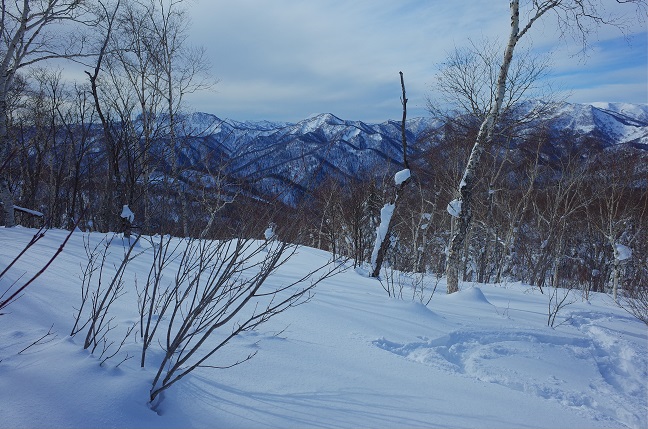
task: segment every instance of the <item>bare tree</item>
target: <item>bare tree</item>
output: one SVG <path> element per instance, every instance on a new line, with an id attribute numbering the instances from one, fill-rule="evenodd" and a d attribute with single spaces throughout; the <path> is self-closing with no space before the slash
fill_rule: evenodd
<path id="1" fill-rule="evenodd" d="M 179 132 L 181 125 L 180 113 L 186 96 L 198 90 L 209 88 L 215 83 L 206 76 L 209 69 L 204 48 L 191 46 L 187 42 L 187 34 L 189 23 L 186 10 L 183 6 L 184 0 L 149 0 L 144 8 L 147 24 L 153 37 L 148 40 L 155 44 L 148 46 L 154 60 L 159 82 L 159 92 L 166 108 L 166 122 L 167 132 L 165 137 L 168 142 L 167 155 L 174 178 L 168 185 L 175 193 L 174 199 L 180 202 L 181 220 L 184 236 L 189 237 L 189 208 L 188 193 L 181 173 L 182 167 L 180 160 L 183 154 L 179 142 Z"/>
<path id="2" fill-rule="evenodd" d="M 143 211 L 144 227 L 149 228 L 149 220 L 154 214 L 151 192 L 153 188 L 151 176 L 155 170 L 162 172 L 162 186 L 158 187 L 158 207 L 162 218 L 169 218 L 178 212 L 183 236 L 190 236 L 190 200 L 193 195 L 182 159 L 187 159 L 183 139 L 191 139 L 195 130 L 185 127 L 184 100 L 187 94 L 210 87 L 213 83 L 207 76 L 208 66 L 203 49 L 190 46 L 187 42 L 188 17 L 182 1 L 151 0 L 141 1 L 119 0 L 113 9 L 103 8 L 105 34 L 95 68 L 89 76 L 97 111 L 103 126 L 105 151 L 109 173 L 105 191 L 104 229 L 110 229 L 116 222 L 123 223 L 117 215 L 124 204 Z"/>
<path id="3" fill-rule="evenodd" d="M 523 140 L 519 134 L 529 121 L 536 120 L 554 104 L 548 102 L 520 104 L 526 96 L 538 97 L 546 101 L 551 96 L 544 91 L 545 87 L 539 87 L 538 82 L 547 73 L 548 65 L 546 58 L 533 55 L 528 49 L 523 51 L 511 62 L 498 121 L 493 131 L 491 144 L 486 149 L 487 159 L 479 165 L 477 174 L 479 178 L 473 185 L 473 192 L 483 196 L 473 208 L 473 221 L 461 250 L 459 270 L 465 279 L 469 274 L 476 275 L 476 281 L 487 282 L 492 276 L 499 277 L 502 269 L 500 257 L 508 251 L 502 246 L 504 228 L 495 217 L 500 213 L 499 207 L 514 189 L 502 178 L 511 172 L 513 164 L 510 142 L 514 137 Z M 470 151 L 469 147 L 465 152 L 459 149 L 466 147 L 466 143 L 474 143 L 479 133 L 480 125 L 492 109 L 496 99 L 496 84 L 501 63 L 496 42 L 485 39 L 477 42 L 471 40 L 468 47 L 454 49 L 440 66 L 437 78 L 437 90 L 443 103 L 439 105 L 428 99 L 428 107 L 432 115 L 446 124 L 436 132 L 441 138 L 440 146 L 450 146 L 459 151 L 461 156 L 452 157 L 455 167 L 450 184 L 444 186 L 440 201 L 451 201 L 448 210 L 452 215 L 450 219 L 452 237 L 459 227 L 458 218 L 461 201 L 454 192 L 445 196 L 446 189 L 452 189 L 463 176 Z M 457 146 L 447 144 L 450 139 L 458 142 Z M 499 267 L 495 260 L 500 259 Z"/>
<path id="4" fill-rule="evenodd" d="M 128 204 L 132 207 L 138 197 L 136 192 L 137 184 L 142 189 L 138 192 L 143 198 L 143 228 L 148 231 L 151 214 L 150 199 L 150 178 L 156 166 L 151 153 L 155 141 L 161 137 L 163 130 L 160 118 L 164 117 L 163 91 L 159 68 L 156 63 L 156 52 L 151 50 L 158 47 L 154 35 L 148 22 L 150 18 L 149 13 L 144 13 L 141 6 L 133 2 L 126 2 L 119 16 L 113 43 L 113 60 L 109 62 L 107 67 L 112 90 L 121 96 L 115 97 L 110 93 L 106 93 L 105 102 L 117 111 L 124 111 L 123 106 L 130 106 L 137 111 L 137 124 L 133 123 L 135 115 L 123 116 L 121 119 L 130 132 L 124 155 L 126 174 L 125 193 L 122 204 Z"/>
<path id="5" fill-rule="evenodd" d="M 618 303 L 622 266 L 629 263 L 632 258 L 632 249 L 641 238 L 646 226 L 646 216 L 648 212 L 648 190 L 642 188 L 643 164 L 642 159 L 631 153 L 626 155 L 620 153 L 612 160 L 607 158 L 599 159 L 594 165 L 595 172 L 591 180 L 594 203 L 588 205 L 588 220 L 602 236 L 609 247 L 612 258 L 611 264 L 612 292 L 614 300 Z"/>
<path id="6" fill-rule="evenodd" d="M 90 71 L 85 71 L 89 79 L 90 89 L 94 103 L 94 107 L 100 120 L 102 128 L 108 174 L 105 183 L 104 195 L 105 199 L 103 213 L 104 229 L 109 230 L 113 226 L 112 219 L 117 217 L 117 210 L 115 206 L 115 200 L 119 201 L 122 194 L 122 186 L 120 160 L 121 156 L 123 139 L 122 128 L 117 127 L 111 117 L 111 112 L 107 110 L 101 101 L 101 81 L 100 76 L 105 64 L 109 60 L 110 50 L 110 44 L 121 2 L 118 0 L 111 10 L 105 3 L 101 3 L 97 13 L 103 17 L 100 21 L 103 31 L 103 38 L 100 42 L 94 68 Z"/>
<path id="7" fill-rule="evenodd" d="M 19 148 L 16 159 L 19 166 L 19 190 L 14 197 L 20 201 L 20 205 L 31 208 L 37 208 L 46 212 L 52 224 L 57 225 L 61 202 L 59 197 L 67 167 L 67 151 L 63 150 L 65 137 L 62 132 L 62 125 L 58 112 L 66 101 L 65 89 L 62 83 L 60 70 L 53 70 L 39 67 L 30 70 L 28 84 L 24 90 L 22 105 L 20 109 L 14 109 L 12 121 L 13 136 L 16 148 Z M 36 226 L 31 221 L 25 226 Z"/>
<path id="8" fill-rule="evenodd" d="M 342 253 L 342 242 L 345 238 L 344 230 L 346 226 L 343 217 L 343 208 L 344 210 L 343 196 L 344 192 L 351 189 L 343 189 L 342 183 L 331 177 L 326 178 L 312 194 L 317 200 L 317 205 L 316 212 L 320 215 L 315 225 L 308 225 L 312 228 L 315 239 L 313 245 L 318 248 L 330 251 L 334 257 L 339 253 Z"/>
<path id="9" fill-rule="evenodd" d="M 468 120 L 472 123 L 477 122 L 481 123 L 492 109 L 497 96 L 497 81 L 500 61 L 499 42 L 485 39 L 481 41 L 469 40 L 469 47 L 455 47 L 441 64 L 436 79 L 436 87 L 441 103 L 437 104 L 433 99 L 428 99 L 428 108 L 433 116 L 459 124 Z M 539 86 L 539 81 L 548 74 L 549 64 L 547 58 L 534 55 L 529 48 L 520 52 L 511 62 L 500 112 L 501 117 L 513 110 L 517 104 L 530 96 L 547 101 L 547 88 Z M 537 116 L 540 112 L 532 110 L 526 116 Z M 449 106 L 449 113 L 439 106 Z M 518 123 L 523 118 L 517 118 Z"/>
<path id="10" fill-rule="evenodd" d="M 371 260 L 372 266 L 371 277 L 378 277 L 385 257 L 390 245 L 393 226 L 392 219 L 397 207 L 402 199 L 403 193 L 411 179 L 411 173 L 407 155 L 406 121 L 407 117 L 407 101 L 403 73 L 399 71 L 402 93 L 401 100 L 402 106 L 401 137 L 403 161 L 403 165 L 404 169 L 397 173 L 394 178 L 396 189 L 393 202 L 385 205 L 381 210 L 381 220 L 379 225 L 376 230 L 376 238 Z"/>
<path id="11" fill-rule="evenodd" d="M 83 1 L 75 0 L 59 0 L 37 1 L 24 0 L 7 2 L 3 0 L 1 4 L 0 25 L 0 158 L 7 159 L 11 152 L 7 123 L 8 109 L 8 96 L 16 84 L 20 71 L 34 64 L 56 58 L 72 58 L 80 56 L 84 49 L 84 38 L 79 36 L 78 30 L 75 34 L 61 34 L 60 22 L 69 21 L 79 22 L 86 12 Z M 10 191 L 8 179 L 0 168 L 0 201 L 3 206 L 5 227 L 11 227 L 15 225 L 13 198 Z M 60 34 L 54 35 L 54 30 Z"/>
<path id="12" fill-rule="evenodd" d="M 96 158 L 90 156 L 94 141 L 92 133 L 92 128 L 96 118 L 96 111 L 87 87 L 80 85 L 75 85 L 70 94 L 70 102 L 66 108 L 61 108 L 58 113 L 64 128 L 67 139 L 67 146 L 69 169 L 66 185 L 66 192 L 65 201 L 66 207 L 61 224 L 62 228 L 71 228 L 74 223 L 78 219 L 86 200 L 92 195 L 96 197 L 93 192 L 89 192 L 89 186 L 93 181 L 98 179 L 95 175 L 88 175 L 88 171 L 100 171 L 94 164 L 98 162 Z M 85 209 L 89 211 L 94 208 L 89 203 Z"/>
<path id="13" fill-rule="evenodd" d="M 461 265 L 461 254 L 472 218 L 473 192 L 477 179 L 477 170 L 484 152 L 493 142 L 496 125 L 502 113 L 513 56 L 519 41 L 524 37 L 535 23 L 548 13 L 554 13 L 560 28 L 565 32 L 572 31 L 586 43 L 588 34 L 592 28 L 604 24 L 622 25 L 620 23 L 602 15 L 599 2 L 588 0 L 534 0 L 523 3 L 523 11 L 520 11 L 520 0 L 510 0 L 510 32 L 497 78 L 493 86 L 494 100 L 482 122 L 462 178 L 458 187 L 458 196 L 455 204 L 457 225 L 450 239 L 446 271 L 447 279 L 447 293 L 458 292 L 459 276 Z M 639 13 L 645 14 L 645 0 L 632 0 L 624 1 L 618 0 L 618 3 L 633 3 L 639 8 Z"/>

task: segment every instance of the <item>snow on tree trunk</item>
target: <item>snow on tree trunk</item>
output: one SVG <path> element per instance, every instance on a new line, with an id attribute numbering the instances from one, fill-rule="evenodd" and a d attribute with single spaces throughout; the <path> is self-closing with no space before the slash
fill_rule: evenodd
<path id="1" fill-rule="evenodd" d="M 20 211 L 27 214 L 37 217 L 39 217 L 43 218 L 45 216 L 42 212 L 22 207 L 14 205 L 14 210 Z"/>
<path id="2" fill-rule="evenodd" d="M 396 173 L 394 177 L 395 182 L 396 186 L 400 186 L 401 185 L 411 177 L 411 173 L 409 169 L 405 169 Z"/>
<path id="3" fill-rule="evenodd" d="M 403 109 L 403 114 L 401 124 L 402 152 L 404 169 L 396 173 L 394 177 L 396 188 L 395 196 L 393 202 L 384 206 L 381 211 L 381 221 L 376 231 L 376 239 L 371 257 L 372 277 L 379 277 L 381 267 L 390 244 L 391 226 L 391 220 L 394 212 L 400 200 L 400 197 L 411 178 L 411 174 L 407 158 L 406 122 L 407 112 L 407 101 L 403 73 L 399 71 L 402 91 L 402 96 L 401 101 Z"/>
<path id="4" fill-rule="evenodd" d="M 132 212 L 127 204 L 124 204 L 120 216 L 122 220 L 122 231 L 125 237 L 130 237 L 131 234 L 132 224 L 134 222 L 135 216 L 133 212 Z"/>
<path id="5" fill-rule="evenodd" d="M 276 238 L 276 234 L 275 230 L 276 226 L 274 223 L 271 223 L 264 232 L 264 237 L 266 241 L 269 241 Z"/>
<path id="6" fill-rule="evenodd" d="M 459 217 L 460 213 L 461 213 L 462 201 L 458 199 L 456 199 L 447 204 L 449 205 L 447 207 L 447 211 L 451 216 L 451 217 L 455 218 Z"/>
<path id="7" fill-rule="evenodd" d="M 476 180 L 476 171 L 486 146 L 492 142 L 494 130 L 500 111 L 505 92 L 508 72 L 513 56 L 514 49 L 519 39 L 519 0 L 512 0 L 510 4 L 511 24 L 511 30 L 497 82 L 496 98 L 489 112 L 484 119 L 473 147 L 461 182 L 459 186 L 459 194 L 458 203 L 453 204 L 460 209 L 456 218 L 457 226 L 450 240 L 446 270 L 447 282 L 447 293 L 453 293 L 459 290 L 458 283 L 459 272 L 461 267 L 461 256 L 472 215 L 472 193 Z"/>
<path id="8" fill-rule="evenodd" d="M 627 246 L 617 243 L 613 243 L 614 254 L 613 271 L 612 275 L 613 279 L 613 298 L 616 303 L 618 299 L 618 287 L 620 279 L 621 271 L 621 264 L 625 261 L 631 259 L 632 255 L 632 249 Z"/>
<path id="9" fill-rule="evenodd" d="M 387 244 L 389 241 L 389 228 L 396 204 L 389 203 L 384 205 L 381 211 L 381 218 L 379 226 L 376 229 L 376 237 L 371 257 L 372 275 L 373 277 L 377 277 L 379 273 L 381 264 L 378 264 L 379 260 L 381 263 L 387 248 Z"/>
<path id="10" fill-rule="evenodd" d="M 628 260 L 632 258 L 632 249 L 629 247 L 622 244 L 615 244 L 614 246 L 614 250 L 615 258 L 620 261 L 624 261 Z"/>
<path id="11" fill-rule="evenodd" d="M 131 223 L 134 221 L 135 216 L 133 212 L 132 212 L 127 204 L 125 204 L 120 215 L 121 218 L 126 220 Z"/>

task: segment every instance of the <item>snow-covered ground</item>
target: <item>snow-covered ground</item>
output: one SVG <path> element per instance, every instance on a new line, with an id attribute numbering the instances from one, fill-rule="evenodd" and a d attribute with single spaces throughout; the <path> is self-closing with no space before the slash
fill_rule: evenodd
<path id="1" fill-rule="evenodd" d="M 137 336 L 133 333 L 119 354 L 101 367 L 99 358 L 82 349 L 83 336 L 69 337 L 80 298 L 80 275 L 84 262 L 83 233 L 75 233 L 60 257 L 0 318 L 0 427 L 396 427 L 496 427 L 535 428 L 648 427 L 648 333 L 645 325 L 617 307 L 607 295 L 593 294 L 588 302 L 575 295 L 573 302 L 559 312 L 554 329 L 547 326 L 549 298 L 537 290 L 521 284 L 483 285 L 464 284 L 461 292 L 445 296 L 443 280 L 429 304 L 389 298 L 378 281 L 367 277 L 365 272 L 349 269 L 317 285 L 315 298 L 270 320 L 256 332 L 244 333 L 214 358 L 214 365 L 230 363 L 258 351 L 252 360 L 230 369 L 197 369 L 168 390 L 157 414 L 146 405 L 155 367 L 139 368 Z M 0 280 L 0 294 L 14 281 L 19 283 L 40 268 L 63 240 L 65 231 L 51 231 Z M 328 261 L 329 253 L 303 248 L 268 281 L 268 286 L 283 284 Z M 14 258 L 35 230 L 0 228 L 0 271 Z M 118 332 L 137 320 L 137 295 L 131 282 L 111 310 Z M 146 263 L 132 263 L 125 279 L 146 279 Z M 21 350 L 50 330 L 56 334 L 43 340 L 49 342 Z M 140 241 L 138 260 L 146 261 L 147 244 Z M 120 244 L 114 244 L 111 265 L 121 257 Z M 129 353 L 136 356 L 115 367 Z M 155 343 L 152 359 L 161 352 Z"/>

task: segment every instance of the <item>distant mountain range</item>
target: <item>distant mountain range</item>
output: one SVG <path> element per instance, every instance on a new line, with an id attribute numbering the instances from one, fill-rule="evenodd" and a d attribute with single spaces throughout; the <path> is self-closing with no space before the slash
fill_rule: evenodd
<path id="1" fill-rule="evenodd" d="M 194 171 L 186 180 L 195 180 L 201 176 L 213 176 L 217 171 L 246 182 L 249 191 L 260 195 L 281 195 L 286 202 L 294 201 L 308 188 L 328 176 L 344 179 L 400 166 L 402 161 L 401 121 L 389 121 L 378 124 L 368 124 L 360 121 L 344 120 L 328 113 L 312 116 L 296 123 L 282 123 L 263 121 L 235 121 L 204 113 L 194 113 L 188 119 L 190 134 L 190 144 L 182 149 L 183 163 Z M 603 103 L 589 104 L 560 103 L 544 107 L 542 116 L 527 121 L 521 128 L 528 133 L 541 126 L 547 128 L 549 143 L 543 150 L 545 157 L 560 157 L 560 148 L 567 134 L 572 140 L 592 146 L 588 150 L 599 151 L 624 146 L 648 152 L 648 104 Z M 423 137 L 443 125 L 441 121 L 428 118 L 409 119 L 406 126 L 410 157 L 428 149 L 431 142 Z M 538 107 L 538 102 L 527 102 L 520 106 L 516 114 L 522 116 Z"/>

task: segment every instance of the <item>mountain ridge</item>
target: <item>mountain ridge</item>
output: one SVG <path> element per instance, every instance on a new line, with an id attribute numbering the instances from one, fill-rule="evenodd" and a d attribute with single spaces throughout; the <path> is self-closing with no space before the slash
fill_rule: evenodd
<path id="1" fill-rule="evenodd" d="M 297 127 L 303 135 L 325 126 L 341 126 L 354 127 L 365 132 L 369 132 L 377 127 L 394 126 L 400 128 L 401 120 L 390 119 L 380 122 L 369 122 L 357 120 L 342 119 L 334 114 L 329 112 L 314 114 L 296 122 L 259 120 L 238 120 L 226 118 L 222 119 L 214 114 L 202 112 L 197 112 L 189 115 L 189 120 L 193 123 L 205 122 L 205 117 L 210 118 L 211 124 L 217 124 L 216 129 L 223 124 L 241 130 L 252 130 L 264 133 L 272 133 L 287 129 L 293 130 Z M 588 116 L 598 121 L 598 125 L 605 125 L 611 118 L 627 127 L 648 128 L 648 104 L 612 102 L 577 103 L 560 102 L 553 105 L 549 110 L 549 114 L 544 116 L 542 120 L 556 120 L 568 117 L 581 121 Z M 414 117 L 406 121 L 408 130 L 416 133 L 438 121 L 428 117 Z M 648 129 L 644 129 L 640 137 L 642 144 L 648 144 Z M 539 101 L 530 101 L 521 104 L 523 110 L 529 110 L 525 105 L 533 105 Z M 577 121 L 572 126 L 579 125 Z"/>
<path id="2" fill-rule="evenodd" d="M 261 195 L 283 195 L 286 202 L 293 203 L 303 196 L 303 192 L 329 177 L 342 181 L 402 168 L 401 121 L 389 120 L 375 124 L 354 120 L 344 120 L 331 113 L 320 113 L 296 122 L 246 121 L 223 119 L 209 113 L 193 113 L 186 118 L 193 132 L 186 166 L 202 165 L 205 159 L 212 160 L 211 172 L 217 167 L 225 170 L 228 175 L 245 181 Z M 546 159 L 558 159 L 574 146 L 565 147 L 566 134 L 578 145 L 589 145 L 583 150 L 602 151 L 628 145 L 641 150 L 648 150 L 648 104 L 609 103 L 579 104 L 562 102 L 551 105 L 540 101 L 531 101 L 520 104 L 514 115 L 527 115 L 542 106 L 543 115 L 522 125 L 523 131 L 520 135 L 528 135 L 541 126 L 548 126 L 550 142 L 544 148 Z M 416 117 L 406 121 L 406 133 L 409 159 L 415 159 L 434 144 L 429 135 L 431 130 L 440 129 L 444 124 L 440 119 Z"/>

